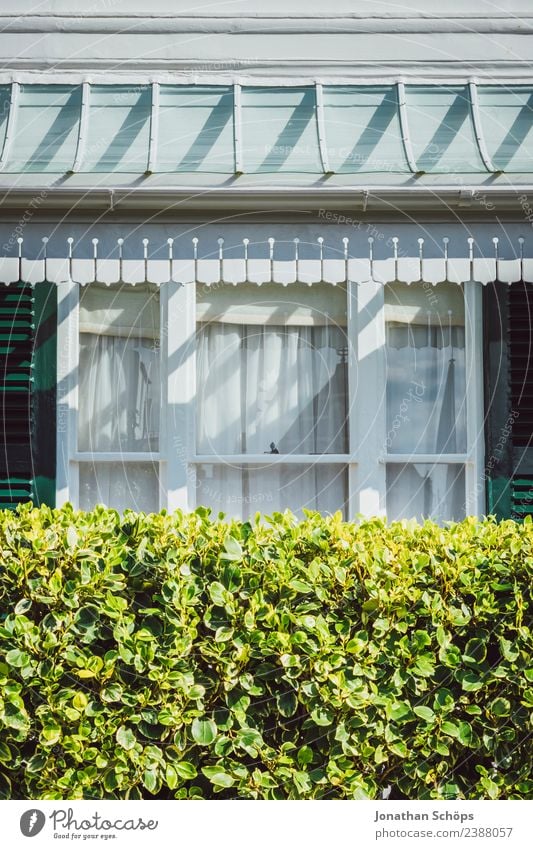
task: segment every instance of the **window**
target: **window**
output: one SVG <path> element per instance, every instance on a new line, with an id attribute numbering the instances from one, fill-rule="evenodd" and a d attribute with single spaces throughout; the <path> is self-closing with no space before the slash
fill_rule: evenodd
<path id="1" fill-rule="evenodd" d="M 301 515 L 304 508 L 328 513 L 340 510 L 346 518 L 362 515 L 387 515 L 390 519 L 430 517 L 440 522 L 483 511 L 482 445 L 478 437 L 482 427 L 480 301 L 479 284 L 413 284 L 362 282 L 346 286 L 326 284 L 164 284 L 160 290 L 151 286 L 60 285 L 59 428 L 58 504 L 67 499 L 85 509 L 100 501 L 118 509 L 191 509 L 200 505 L 243 519 L 288 508 Z"/>
<path id="2" fill-rule="evenodd" d="M 283 287 L 277 283 L 264 286 L 241 286 L 236 303 L 234 286 L 215 287 L 197 303 L 197 452 L 207 460 L 198 467 L 197 494 L 201 503 L 242 518 L 261 510 L 271 513 L 289 507 L 299 513 L 302 507 L 330 512 L 346 508 L 346 464 L 348 460 L 346 290 L 325 285 Z"/>
<path id="3" fill-rule="evenodd" d="M 464 461 L 467 449 L 466 410 L 465 314 L 463 290 L 454 284 L 443 284 L 436 290 L 424 290 L 423 284 L 390 284 L 385 292 L 386 347 L 387 369 L 386 377 L 387 467 L 387 515 L 391 519 L 414 515 L 418 520 L 428 515 L 439 521 L 462 518 L 465 512 Z M 403 464 L 392 460 L 393 455 L 411 456 L 414 461 Z M 449 461 L 453 455 L 462 455 L 462 459 L 455 465 Z M 420 454 L 427 462 L 415 462 Z"/>

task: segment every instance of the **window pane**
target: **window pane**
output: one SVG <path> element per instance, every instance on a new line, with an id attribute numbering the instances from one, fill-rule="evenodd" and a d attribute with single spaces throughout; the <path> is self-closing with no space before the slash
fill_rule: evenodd
<path id="1" fill-rule="evenodd" d="M 533 158 L 533 88 L 529 86 L 511 86 L 478 86 L 480 112 L 483 133 L 487 148 L 493 164 L 496 168 L 513 172 L 530 172 Z"/>
<path id="2" fill-rule="evenodd" d="M 234 325 L 215 322 L 201 327 L 198 336 L 198 452 L 204 454 L 259 453 L 344 453 L 347 449 L 346 407 L 347 401 L 347 343 L 343 329 L 336 327 L 309 327 Z"/>
<path id="3" fill-rule="evenodd" d="M 80 299 L 80 341 L 78 446 L 81 451 L 157 451 L 159 439 L 160 395 L 159 307 L 159 295 L 156 289 L 145 287 L 139 291 L 124 287 L 105 287 L 90 286 L 83 290 Z"/>
<path id="4" fill-rule="evenodd" d="M 82 167 L 84 171 L 105 171 L 136 172 L 145 170 L 148 163 L 150 116 L 151 112 L 151 90 L 150 86 L 91 85 L 87 146 Z"/>
<path id="5" fill-rule="evenodd" d="M 244 87 L 242 91 L 242 129 L 244 168 L 246 172 L 319 172 L 323 171 L 319 153 L 315 93 L 314 88 L 284 88 Z"/>
<path id="6" fill-rule="evenodd" d="M 233 96 L 232 88 L 224 86 L 170 86 L 162 85 L 160 91 L 159 132 L 159 143 L 157 157 L 157 167 L 158 171 L 234 173 Z"/>
<path id="7" fill-rule="evenodd" d="M 410 136 L 415 160 L 420 170 L 438 172 L 476 172 L 485 170 L 479 152 L 474 133 L 468 87 L 418 86 L 409 84 L 406 88 L 406 98 Z"/>
<path id="8" fill-rule="evenodd" d="M 387 464 L 386 480 L 387 492 L 387 517 L 389 521 L 412 518 L 422 521 L 427 518 L 439 523 L 447 521 L 459 521 L 465 517 L 465 478 L 464 467 L 460 465 L 432 464 Z"/>
<path id="9" fill-rule="evenodd" d="M 197 504 L 210 507 L 215 517 L 221 511 L 232 517 L 246 519 L 258 512 L 269 515 L 276 511 L 290 510 L 302 517 L 302 508 L 328 513 L 333 513 L 340 510 L 346 515 L 347 501 L 347 473 L 345 467 L 316 464 L 312 466 L 284 465 L 239 467 L 229 465 L 205 464 L 197 467 Z"/>
<path id="10" fill-rule="evenodd" d="M 367 172 L 395 172 L 408 170 L 401 134 L 398 104 L 395 87 L 387 86 L 326 86 L 324 90 L 326 135 L 329 164 L 333 171 L 344 173 Z"/>
<path id="11" fill-rule="evenodd" d="M 386 449 L 388 453 L 419 453 L 434 454 L 464 453 L 466 449 L 466 405 L 464 305 L 462 289 L 452 284 L 444 284 L 426 289 L 423 284 L 386 286 L 385 303 L 387 338 L 386 350 L 387 358 L 387 426 Z"/>
<path id="12" fill-rule="evenodd" d="M 91 510 L 97 503 L 122 511 L 129 509 L 146 512 L 156 512 L 159 508 L 159 495 L 158 464 L 142 463 L 144 464 L 132 463 L 123 464 L 117 463 L 81 463 L 79 469 L 79 505 L 81 510 Z"/>
<path id="13" fill-rule="evenodd" d="M 6 166 L 6 171 L 42 171 L 62 173 L 71 168 L 74 162 L 77 144 L 81 105 L 81 86 L 53 85 L 22 85 L 21 89 L 16 118 L 15 133 L 9 161 Z"/>

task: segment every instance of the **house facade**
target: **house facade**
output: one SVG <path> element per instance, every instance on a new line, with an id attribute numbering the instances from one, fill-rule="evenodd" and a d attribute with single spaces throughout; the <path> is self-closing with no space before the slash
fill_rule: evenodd
<path id="1" fill-rule="evenodd" d="M 387 2 L 336 3 L 333 11 L 316 2 L 227 2 L 192 11 L 186 3 L 157 0 L 149 13 L 139 0 L 41 3 L 7 1 L 0 15 L 0 275 L 1 507 L 29 501 L 90 509 L 97 504 L 148 511 L 203 506 L 243 519 L 288 508 L 368 516 L 448 520 L 488 513 L 519 518 L 533 511 L 531 323 L 529 288 L 533 276 L 533 15 L 526 0 L 459 2 Z"/>

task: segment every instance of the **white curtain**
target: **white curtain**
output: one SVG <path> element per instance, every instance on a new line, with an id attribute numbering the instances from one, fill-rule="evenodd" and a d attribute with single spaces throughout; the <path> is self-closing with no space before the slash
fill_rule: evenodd
<path id="1" fill-rule="evenodd" d="M 214 458 L 226 454 L 302 454 L 345 453 L 347 449 L 346 336 L 341 328 L 328 326 L 239 325 L 220 322 L 201 325 L 198 332 L 197 388 L 197 449 L 200 454 L 212 454 Z M 276 510 L 288 507 L 296 511 L 307 505 L 310 509 L 339 510 L 345 503 L 344 478 L 332 467 L 313 468 L 286 467 L 243 469 L 226 464 L 210 469 L 212 483 L 199 486 L 198 501 L 237 515 L 246 515 L 250 506 L 254 509 L 267 509 L 268 504 L 254 508 L 254 504 L 271 498 Z M 216 495 L 209 502 L 209 489 Z"/>
<path id="2" fill-rule="evenodd" d="M 148 512 L 153 512 L 159 510 L 159 486 L 158 463 L 95 463 L 85 462 L 80 464 L 79 481 L 79 505 L 81 510 L 90 510 L 97 504 L 104 504 L 121 512 L 127 509 Z"/>
<path id="3" fill-rule="evenodd" d="M 465 483 L 464 466 L 456 464 L 409 464 L 403 465 L 391 463 L 387 465 L 386 483 L 387 487 L 387 516 L 390 521 L 405 518 L 414 518 L 420 521 L 429 518 L 440 524 L 446 521 L 461 520 L 465 515 Z"/>
<path id="4" fill-rule="evenodd" d="M 157 451 L 159 433 L 160 385 L 159 350 L 152 339 L 142 338 L 138 339 L 88 333 L 80 333 L 80 361 L 78 446 L 81 451 Z"/>
<path id="5" fill-rule="evenodd" d="M 447 326 L 440 325 L 391 322 L 387 324 L 387 433 L 386 448 L 388 454 L 429 454 L 442 455 L 466 452 L 465 328 L 452 324 L 451 315 Z M 389 518 L 410 517 L 428 517 L 443 521 L 464 515 L 464 478 L 461 467 L 439 463 L 431 466 L 415 464 L 404 467 L 400 474 L 397 469 L 388 469 L 387 510 Z"/>
<path id="6" fill-rule="evenodd" d="M 95 284 L 81 290 L 79 320 L 80 328 L 78 430 L 78 449 L 83 452 L 157 452 L 159 448 L 160 399 L 159 294 L 154 287 L 105 287 Z M 80 507 L 89 509 L 99 502 L 123 511 L 127 507 L 148 511 L 158 510 L 159 504 L 158 463 L 81 461 L 79 465 Z"/>

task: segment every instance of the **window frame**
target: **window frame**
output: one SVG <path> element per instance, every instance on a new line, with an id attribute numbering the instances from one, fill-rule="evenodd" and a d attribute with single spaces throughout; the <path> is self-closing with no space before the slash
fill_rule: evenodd
<path id="1" fill-rule="evenodd" d="M 315 463 L 346 466 L 348 494 L 346 508 L 347 518 L 386 516 L 386 468 L 389 463 L 427 462 L 465 465 L 465 514 L 482 515 L 485 511 L 483 372 L 482 284 L 471 280 L 462 284 L 465 303 L 465 332 L 467 453 L 454 455 L 393 454 L 386 451 L 386 371 L 385 284 L 371 280 L 363 282 L 347 281 L 348 390 L 348 453 L 315 455 L 204 455 L 196 453 L 196 283 L 165 282 L 160 288 L 161 411 L 160 452 L 78 452 L 77 446 L 79 344 L 79 284 L 69 281 L 58 285 L 57 430 L 56 502 L 58 506 L 70 500 L 76 508 L 79 502 L 79 464 L 85 462 L 155 462 L 159 469 L 159 509 L 188 511 L 196 508 L 197 466 L 205 463 L 214 464 L 228 461 L 241 464 L 298 464 L 310 467 Z M 382 392 L 371 389 L 382 386 Z"/>

